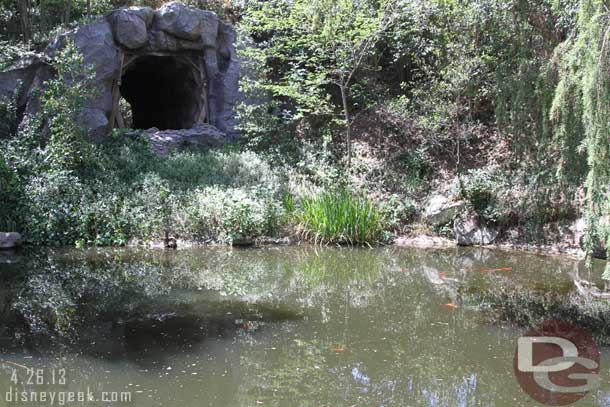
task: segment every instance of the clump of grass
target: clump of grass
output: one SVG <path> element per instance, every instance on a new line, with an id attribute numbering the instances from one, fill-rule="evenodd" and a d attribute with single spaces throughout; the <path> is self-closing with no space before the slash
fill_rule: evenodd
<path id="1" fill-rule="evenodd" d="M 325 192 L 316 197 L 304 199 L 302 203 L 302 210 L 297 216 L 299 223 L 298 233 L 301 238 L 322 244 L 337 243 L 335 244 L 366 245 L 380 243 L 383 232 L 384 217 L 380 209 L 375 206 L 368 198 L 354 195 L 348 191 L 342 190 L 334 192 Z"/>

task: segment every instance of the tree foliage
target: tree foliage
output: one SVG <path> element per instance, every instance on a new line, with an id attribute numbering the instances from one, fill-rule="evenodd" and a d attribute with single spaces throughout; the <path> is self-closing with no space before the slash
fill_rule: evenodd
<path id="1" fill-rule="evenodd" d="M 443 156 L 453 165 L 463 196 L 472 195 L 475 206 L 509 222 L 538 226 L 558 220 L 572 220 L 584 213 L 588 219 L 588 246 L 590 250 L 610 239 L 610 76 L 610 11 L 609 0 L 264 0 L 220 1 L 188 0 L 190 4 L 212 9 L 236 24 L 239 34 L 238 47 L 243 69 L 241 89 L 245 96 L 239 107 L 240 125 L 246 139 L 266 151 L 279 150 L 282 156 L 299 156 L 299 170 L 338 180 L 345 170 L 339 163 L 350 162 L 351 151 L 361 134 L 379 133 L 380 144 L 389 144 L 388 127 L 398 134 L 396 156 L 426 163 L 426 176 L 444 171 L 434 157 Z M 120 5 L 161 5 L 157 0 L 7 0 L 1 4 L 0 67 L 5 67 L 40 46 L 52 33 Z M 88 95 L 73 78 L 87 74 L 78 70 L 79 56 L 67 53 L 56 67 L 59 80 L 49 82 L 42 99 L 43 112 L 49 119 L 50 139 L 29 152 L 46 157 L 45 166 L 79 171 L 86 151 L 75 116 Z M 488 206 L 500 199 L 475 199 L 471 187 L 481 181 L 476 174 L 490 174 L 489 183 L 503 182 L 509 209 L 500 216 Z M 479 172 L 475 167 L 481 162 L 464 162 L 460 152 L 474 140 L 497 154 Z M 389 124 L 369 119 L 365 126 L 357 121 L 376 110 L 385 112 Z M 310 148 L 325 162 L 315 169 L 303 158 Z M 13 157 L 4 160 L 12 172 L 2 171 L 2 178 L 19 177 Z M 392 184 L 408 183 L 410 165 L 403 165 L 403 177 Z M 9 102 L 0 111 L 8 119 L 15 113 Z M 7 119 L 1 133 L 10 133 L 15 127 Z M 425 180 L 419 181 L 420 195 L 427 193 Z M 485 190 L 497 192 L 498 188 L 485 182 Z M 41 130 L 34 121 L 24 130 Z"/>
<path id="2" fill-rule="evenodd" d="M 331 122 L 345 125 L 347 160 L 349 166 L 351 152 L 350 134 L 352 101 L 348 99 L 357 72 L 369 69 L 375 71 L 378 67 L 375 58 L 376 45 L 395 20 L 398 2 L 382 1 L 327 0 L 286 2 L 277 0 L 268 2 L 254 1 L 246 3 L 244 15 L 241 24 L 242 30 L 254 40 L 254 45 L 244 50 L 246 60 L 259 61 L 258 67 L 265 67 L 267 71 L 259 82 L 260 87 L 267 90 L 273 99 L 285 99 L 284 112 L 289 119 L 297 121 L 305 117 L 320 116 L 325 117 Z"/>

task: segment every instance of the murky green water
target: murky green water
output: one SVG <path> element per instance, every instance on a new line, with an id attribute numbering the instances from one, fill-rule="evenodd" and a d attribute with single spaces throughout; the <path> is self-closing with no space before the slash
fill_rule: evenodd
<path id="1" fill-rule="evenodd" d="M 536 405 L 522 391 L 513 377 L 512 360 L 520 329 L 486 322 L 484 295 L 473 302 L 465 292 L 485 293 L 520 287 L 563 292 L 572 291 L 574 274 L 593 279 L 579 264 L 568 259 L 477 249 L 428 250 L 391 248 L 371 249 L 291 247 L 244 250 L 202 249 L 172 251 L 119 249 L 44 251 L 0 257 L 0 314 L 5 322 L 0 330 L 0 405 L 52 405 L 17 402 L 6 391 L 45 393 L 89 390 L 95 398 L 110 400 L 132 397 L 130 402 L 94 403 L 71 403 L 75 405 L 186 406 L 525 406 Z M 610 352 L 602 350 L 602 387 L 577 404 L 584 406 L 610 406 Z"/>

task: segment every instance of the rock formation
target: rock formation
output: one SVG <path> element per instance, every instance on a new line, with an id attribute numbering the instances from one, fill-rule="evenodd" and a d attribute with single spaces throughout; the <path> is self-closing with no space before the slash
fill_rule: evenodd
<path id="1" fill-rule="evenodd" d="M 0 232 L 0 249 L 12 249 L 22 244 L 22 238 L 20 234 L 15 232 Z"/>
<path id="2" fill-rule="evenodd" d="M 154 127 L 143 131 L 140 135 L 148 139 L 151 150 L 159 155 L 167 155 L 172 150 L 178 150 L 184 147 L 192 146 L 207 147 L 217 147 L 222 145 L 226 138 L 225 134 L 221 132 L 213 126 L 205 124 L 198 124 L 189 129 L 169 130 L 162 131 Z"/>
<path id="3" fill-rule="evenodd" d="M 131 105 L 133 120 L 132 127 L 141 129 L 156 128 L 161 130 L 194 128 L 201 124 L 212 125 L 230 137 L 235 135 L 234 107 L 238 93 L 239 66 L 234 45 L 236 35 L 232 25 L 220 20 L 215 13 L 172 2 L 156 10 L 146 7 L 134 7 L 115 10 L 96 20 L 57 37 L 47 47 L 42 58 L 26 58 L 0 73 L 0 96 L 8 97 L 19 96 L 16 101 L 19 120 L 39 111 L 38 90 L 44 81 L 52 77 L 52 70 L 45 60 L 65 44 L 65 39 L 70 38 L 83 54 L 85 63 L 94 67 L 96 96 L 85 104 L 78 121 L 98 141 L 113 128 L 125 126 L 118 106 L 121 96 Z"/>
<path id="4" fill-rule="evenodd" d="M 429 201 L 427 207 L 425 208 L 424 215 L 425 220 L 430 224 L 436 226 L 446 224 L 452 221 L 457 215 L 466 210 L 466 204 L 463 200 L 453 201 L 449 198 L 442 195 L 434 195 Z"/>
<path id="5" fill-rule="evenodd" d="M 458 245 L 462 246 L 483 245 L 487 245 L 491 244 L 495 241 L 499 234 L 498 230 L 482 222 L 475 216 L 461 216 L 455 220 L 453 225 L 454 233 Z"/>

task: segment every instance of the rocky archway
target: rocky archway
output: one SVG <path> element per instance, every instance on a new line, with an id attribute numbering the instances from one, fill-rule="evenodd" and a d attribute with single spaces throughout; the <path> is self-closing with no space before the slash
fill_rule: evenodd
<path id="1" fill-rule="evenodd" d="M 207 82 L 201 70 L 194 63 L 195 58 L 180 56 L 166 56 L 149 55 L 138 57 L 124 68 L 119 87 L 120 93 L 131 106 L 132 114 L 132 127 L 139 129 L 157 128 L 161 130 L 174 129 L 186 129 L 191 128 L 196 124 L 205 122 L 207 118 Z"/>
<path id="2" fill-rule="evenodd" d="M 151 134 L 151 139 L 178 144 L 186 139 L 209 144 L 237 137 L 234 107 L 238 99 L 239 63 L 234 45 L 236 34 L 231 24 L 218 18 L 215 13 L 170 1 L 157 10 L 147 7 L 133 7 L 114 10 L 90 23 L 60 35 L 51 41 L 42 58 L 23 60 L 0 73 L 0 97 L 10 98 L 18 93 L 17 107 L 23 114 L 20 121 L 39 112 L 39 90 L 53 74 L 47 62 L 70 38 L 83 54 L 84 64 L 94 67 L 96 96 L 85 102 L 79 118 L 79 124 L 93 139 L 102 141 L 113 128 L 125 127 L 119 108 L 121 96 L 131 105 L 134 128 L 143 129 L 158 128 L 157 132 L 170 134 Z M 189 131 L 176 134 L 176 129 L 184 129 Z"/>

